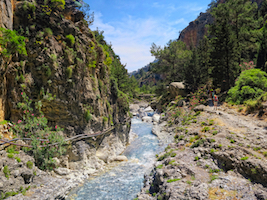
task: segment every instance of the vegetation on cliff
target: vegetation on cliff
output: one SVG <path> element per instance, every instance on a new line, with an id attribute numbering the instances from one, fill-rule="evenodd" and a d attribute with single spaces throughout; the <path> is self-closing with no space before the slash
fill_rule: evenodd
<path id="1" fill-rule="evenodd" d="M 84 133 L 102 131 L 116 124 L 118 130 L 129 118 L 129 99 L 135 96 L 138 91 L 137 81 L 133 77 L 129 77 L 124 65 L 120 61 L 119 57 L 107 43 L 104 39 L 103 32 L 98 30 L 93 31 L 88 27 L 93 21 L 92 15 L 88 14 L 89 8 L 84 2 L 78 1 L 74 4 L 63 0 L 35 1 L 17 1 L 14 16 L 14 31 L 0 28 L 1 36 L 0 42 L 1 48 L 1 77 L 6 81 L 1 84 L 1 97 L 4 101 L 5 120 L 9 120 L 14 124 L 13 131 L 17 137 L 22 138 L 30 148 L 24 148 L 24 150 L 34 156 L 36 165 L 41 169 L 51 169 L 55 167 L 54 157 L 59 157 L 65 152 L 64 137 Z"/>

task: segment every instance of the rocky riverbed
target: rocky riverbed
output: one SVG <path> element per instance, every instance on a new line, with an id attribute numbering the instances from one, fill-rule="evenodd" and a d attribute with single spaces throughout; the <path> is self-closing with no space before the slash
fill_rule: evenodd
<path id="1" fill-rule="evenodd" d="M 215 111 L 212 107 L 202 105 L 197 107 L 190 113 L 189 109 L 185 107 L 180 109 L 181 113 L 180 116 L 170 113 L 176 110 L 169 107 L 165 113 L 161 115 L 161 119 L 158 125 L 154 126 L 153 132 L 162 140 L 169 141 L 172 137 L 174 141 L 170 143 L 163 153 L 156 155 L 158 161 L 151 172 L 145 176 L 145 185 L 141 192 L 138 194 L 137 199 L 141 200 L 156 199 L 200 199 L 204 200 L 209 199 L 245 199 L 249 200 L 256 199 L 263 200 L 267 199 L 267 164 L 266 160 L 267 152 L 266 133 L 267 135 L 266 122 L 250 115 L 244 116 L 236 110 L 224 106 L 220 106 L 219 110 Z"/>

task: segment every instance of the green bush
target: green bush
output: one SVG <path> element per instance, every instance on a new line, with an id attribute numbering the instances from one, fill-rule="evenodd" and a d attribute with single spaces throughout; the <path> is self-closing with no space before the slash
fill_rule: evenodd
<path id="1" fill-rule="evenodd" d="M 216 130 L 212 132 L 212 135 L 215 135 L 219 132 Z"/>
<path id="2" fill-rule="evenodd" d="M 10 153 L 6 156 L 8 156 L 8 158 L 14 158 L 14 154 L 12 153 Z"/>
<path id="3" fill-rule="evenodd" d="M 32 169 L 33 165 L 34 164 L 30 161 L 29 160 L 26 164 L 29 169 Z"/>
<path id="4" fill-rule="evenodd" d="M 72 77 L 72 69 L 69 65 L 69 67 L 67 67 L 66 72 L 69 79 Z"/>
<path id="5" fill-rule="evenodd" d="M 70 46 L 73 46 L 75 42 L 75 39 L 73 35 L 70 34 L 66 36 L 67 41 L 69 42 Z"/>
<path id="6" fill-rule="evenodd" d="M 246 160 L 250 157 L 247 156 L 246 157 L 242 157 L 241 160 Z"/>
<path id="7" fill-rule="evenodd" d="M 53 33 L 51 29 L 49 28 L 45 28 L 44 31 L 45 34 L 49 36 L 49 37 L 53 35 Z"/>
<path id="8" fill-rule="evenodd" d="M 175 154 L 174 152 L 170 154 L 171 157 L 175 157 L 176 156 L 176 152 Z"/>
<path id="9" fill-rule="evenodd" d="M 16 162 L 21 162 L 21 159 L 19 157 L 16 157 L 14 158 L 18 161 Z"/>
<path id="10" fill-rule="evenodd" d="M 90 110 L 86 110 L 85 114 L 85 118 L 88 123 L 92 118 L 92 114 L 91 116 Z"/>
<path id="11" fill-rule="evenodd" d="M 54 8 L 58 8 L 63 10 L 65 7 L 65 0 L 51 0 L 52 7 Z"/>
<path id="12" fill-rule="evenodd" d="M 108 117 L 103 116 L 105 117 L 103 117 L 103 122 L 107 122 L 108 121 Z"/>
<path id="13" fill-rule="evenodd" d="M 62 146 L 65 144 L 64 137 L 57 132 L 62 131 L 57 125 L 54 127 L 48 127 L 47 123 L 48 123 L 41 110 L 42 105 L 41 101 L 36 102 L 35 109 L 39 114 L 34 114 L 32 106 L 32 100 L 27 96 L 25 92 L 20 92 L 23 99 L 23 102 L 18 103 L 18 108 L 21 109 L 21 113 L 23 113 L 22 119 L 18 120 L 18 122 L 14 124 L 12 128 L 14 134 L 19 137 L 24 138 L 31 138 L 29 145 L 33 146 L 30 150 L 35 159 L 35 163 L 39 168 L 44 170 L 47 169 L 51 170 L 54 165 L 53 157 L 58 157 L 62 155 L 65 151 L 65 147 Z M 53 144 L 56 143 L 58 144 L 54 146 L 48 146 L 48 144 Z M 24 147 L 23 150 L 27 152 L 29 149 Z"/>
<path id="14" fill-rule="evenodd" d="M 163 165 L 159 165 L 155 168 L 162 169 L 163 167 Z"/>
<path id="15" fill-rule="evenodd" d="M 181 180 L 182 179 L 170 179 L 166 181 L 168 182 L 169 183 Z"/>
<path id="16" fill-rule="evenodd" d="M 13 31 L 8 29 L 2 28 L 0 28 L 0 36 L 1 34 L 0 40 L 0 44 L 1 48 L 0 53 L 1 53 L 3 57 L 7 58 L 17 52 L 20 54 L 27 55 L 27 52 L 25 46 L 25 37 L 18 35 L 18 34 L 15 30 Z"/>
<path id="17" fill-rule="evenodd" d="M 258 69 L 249 69 L 251 70 L 246 70 L 242 72 L 235 83 L 235 86 L 231 88 L 228 92 L 228 96 L 227 101 L 230 102 L 237 104 L 243 104 L 245 101 L 250 99 L 255 100 L 256 98 L 261 96 L 267 89 L 267 73 Z"/>
<path id="18" fill-rule="evenodd" d="M 192 144 L 190 147 L 193 148 L 197 147 L 203 144 L 206 140 L 204 139 L 200 139 L 202 140 L 199 140 Z"/>
<path id="19" fill-rule="evenodd" d="M 10 170 L 9 170 L 8 166 L 4 166 L 3 173 L 4 173 L 6 178 L 9 179 L 10 174 Z"/>

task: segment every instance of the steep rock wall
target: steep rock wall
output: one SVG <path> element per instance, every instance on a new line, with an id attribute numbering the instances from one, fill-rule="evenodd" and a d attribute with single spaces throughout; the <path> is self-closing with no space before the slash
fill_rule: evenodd
<path id="1" fill-rule="evenodd" d="M 65 129 L 65 133 L 69 136 L 84 133 L 89 133 L 103 130 L 113 125 L 124 123 L 129 119 L 127 115 L 127 102 L 119 97 L 114 81 L 110 80 L 110 68 L 105 63 L 105 51 L 102 46 L 97 43 L 92 32 L 87 26 L 81 13 L 77 11 L 72 13 L 71 20 L 66 19 L 65 15 L 69 15 L 70 9 L 66 8 L 65 11 L 53 10 L 48 5 L 36 4 L 29 2 L 17 2 L 14 17 L 14 28 L 20 34 L 27 37 L 26 45 L 28 56 L 13 56 L 12 70 L 7 77 L 7 96 L 8 106 L 6 114 L 6 118 L 17 121 L 21 116 L 16 104 L 22 101 L 21 92 L 23 91 L 35 102 L 41 101 L 43 106 L 42 109 L 51 126 L 59 125 Z"/>
<path id="2" fill-rule="evenodd" d="M 12 7 L 13 0 L 1 0 L 0 3 L 0 27 L 3 27 L 8 29 L 12 29 L 13 27 L 13 5 Z"/>

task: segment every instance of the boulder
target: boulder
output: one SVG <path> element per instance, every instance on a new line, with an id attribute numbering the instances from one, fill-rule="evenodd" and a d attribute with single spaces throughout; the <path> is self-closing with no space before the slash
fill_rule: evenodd
<path id="1" fill-rule="evenodd" d="M 68 175 L 70 172 L 70 170 L 66 168 L 61 168 L 60 166 L 59 168 L 55 168 L 54 170 L 56 174 L 61 175 L 59 176 Z"/>
<path id="2" fill-rule="evenodd" d="M 148 106 L 148 107 L 144 109 L 144 112 L 154 112 L 154 110 L 150 107 L 152 106 Z"/>
<path id="3" fill-rule="evenodd" d="M 108 153 L 102 152 L 98 152 L 100 151 L 96 152 L 96 156 L 100 159 L 103 160 L 106 164 L 108 160 Z"/>
<path id="4" fill-rule="evenodd" d="M 114 161 L 128 161 L 128 158 L 126 156 L 120 155 L 121 156 L 116 156 L 114 159 Z"/>
<path id="5" fill-rule="evenodd" d="M 152 117 L 147 116 L 143 116 L 145 117 L 142 117 L 142 121 L 150 123 L 152 122 Z"/>
<path id="6" fill-rule="evenodd" d="M 195 107 L 194 110 L 195 112 L 200 111 L 205 111 L 206 110 L 206 106 L 204 105 L 199 105 Z"/>
<path id="7" fill-rule="evenodd" d="M 158 114 L 154 114 L 152 118 L 153 122 L 157 122 L 157 124 L 160 120 L 160 115 Z"/>
<path id="8" fill-rule="evenodd" d="M 184 96 L 186 95 L 185 91 L 185 87 L 183 82 L 172 82 L 169 87 L 168 89 L 170 93 L 171 97 L 173 97 L 173 98 L 177 96 L 178 95 Z"/>
<path id="9" fill-rule="evenodd" d="M 138 104 L 130 104 L 129 107 L 130 111 L 133 112 L 137 112 L 139 109 L 140 108 Z"/>

